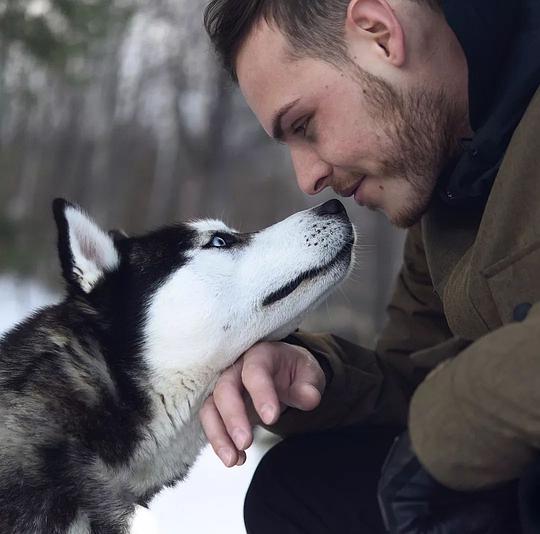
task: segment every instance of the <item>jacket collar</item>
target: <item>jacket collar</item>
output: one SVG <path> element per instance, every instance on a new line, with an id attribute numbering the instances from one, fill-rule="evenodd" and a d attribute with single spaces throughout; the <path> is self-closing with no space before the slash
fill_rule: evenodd
<path id="1" fill-rule="evenodd" d="M 472 139 L 463 141 L 463 153 L 447 167 L 440 178 L 438 192 L 443 201 L 450 206 L 476 208 L 484 206 L 512 135 L 540 83 L 540 0 L 443 0 L 443 7 L 448 23 L 455 33 L 463 48 L 469 68 L 469 112 L 472 129 L 475 133 Z"/>

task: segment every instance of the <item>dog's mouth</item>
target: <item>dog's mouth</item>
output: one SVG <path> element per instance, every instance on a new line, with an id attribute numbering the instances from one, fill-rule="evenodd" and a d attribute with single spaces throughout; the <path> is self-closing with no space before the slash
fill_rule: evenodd
<path id="1" fill-rule="evenodd" d="M 338 253 L 328 263 L 318 267 L 307 270 L 285 285 L 268 295 L 263 301 L 263 307 L 269 306 L 287 297 L 305 281 L 310 280 L 327 273 L 335 266 L 348 258 L 350 258 L 353 245 L 353 240 L 344 245 Z"/>

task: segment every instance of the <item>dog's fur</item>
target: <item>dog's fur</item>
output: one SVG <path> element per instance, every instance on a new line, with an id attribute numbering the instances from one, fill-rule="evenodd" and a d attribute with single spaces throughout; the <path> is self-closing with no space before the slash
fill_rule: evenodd
<path id="1" fill-rule="evenodd" d="M 306 312 L 346 275 L 352 256 L 354 232 L 342 206 L 336 201 L 302 212 L 258 233 L 241 234 L 214 220 L 174 225 L 133 239 L 103 232 L 80 208 L 60 199 L 54 202 L 60 260 L 68 291 L 63 303 L 43 309 L 8 333 L 0 342 L 0 533 L 5 534 L 118 534 L 128 532 L 136 503 L 145 504 L 162 488 L 184 478 L 205 441 L 198 417 L 199 407 L 211 391 L 220 372 L 257 341 L 281 339 L 295 329 Z"/>

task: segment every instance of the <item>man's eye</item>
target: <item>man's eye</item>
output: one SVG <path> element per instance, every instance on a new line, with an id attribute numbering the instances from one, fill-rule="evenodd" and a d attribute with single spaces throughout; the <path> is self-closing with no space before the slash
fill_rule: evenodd
<path id="1" fill-rule="evenodd" d="M 296 135 L 301 135 L 305 138 L 307 136 L 307 132 L 310 121 L 310 120 L 311 119 L 307 118 L 301 121 L 300 124 L 294 126 L 293 129 L 293 133 Z"/>

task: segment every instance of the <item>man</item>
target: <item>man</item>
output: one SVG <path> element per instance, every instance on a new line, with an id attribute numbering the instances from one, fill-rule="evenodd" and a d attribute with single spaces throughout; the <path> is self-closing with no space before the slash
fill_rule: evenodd
<path id="1" fill-rule="evenodd" d="M 267 133 L 289 147 L 300 189 L 311 196 L 330 186 L 341 196 L 353 196 L 357 203 L 384 211 L 394 224 L 409 229 L 403 265 L 389 310 L 389 320 L 374 353 L 333 336 L 298 333 L 280 343 L 258 343 L 222 376 L 201 412 L 201 421 L 215 451 L 227 466 L 242 464 L 252 439 L 251 423 L 262 422 L 281 435 L 290 436 L 263 458 L 247 495 L 245 513 L 248 533 L 451 532 L 519 532 L 516 480 L 520 479 L 520 510 L 523 531 L 540 532 L 533 510 L 540 508 L 537 463 L 540 436 L 540 91 L 540 0 L 213 0 L 207 8 L 205 24 L 218 53 Z M 408 432 L 400 436 L 382 466 L 395 437 L 408 427 Z M 377 490 L 383 518 L 377 509 Z"/>

